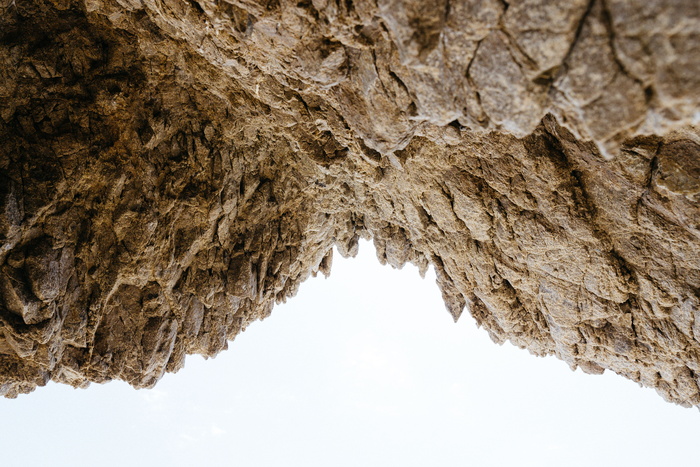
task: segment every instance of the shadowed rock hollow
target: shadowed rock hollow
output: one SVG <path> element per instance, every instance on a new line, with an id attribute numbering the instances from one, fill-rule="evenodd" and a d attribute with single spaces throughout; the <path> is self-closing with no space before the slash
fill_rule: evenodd
<path id="1" fill-rule="evenodd" d="M 0 22 L 0 393 L 10 398 L 53 380 L 75 386 L 121 378 L 137 387 L 153 386 L 165 372 L 180 370 L 188 353 L 215 355 L 251 322 L 269 315 L 274 304 L 290 297 L 310 274 L 330 272 L 332 248 L 352 257 L 361 238 L 373 239 L 380 261 L 399 267 L 410 261 L 424 270 L 432 263 L 448 310 L 457 319 L 465 308 L 496 342 L 509 341 L 537 355 L 553 355 L 589 373 L 614 372 L 657 390 L 667 400 L 686 405 L 700 405 L 700 130 L 700 4 L 695 0 L 519 0 L 342 0 L 4 0 Z"/>

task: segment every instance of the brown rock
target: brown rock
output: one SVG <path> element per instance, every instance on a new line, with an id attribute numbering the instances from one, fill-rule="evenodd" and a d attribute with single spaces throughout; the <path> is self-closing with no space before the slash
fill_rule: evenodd
<path id="1" fill-rule="evenodd" d="M 507 340 L 538 355 L 554 354 L 573 367 L 596 375 L 608 369 L 657 390 L 667 401 L 700 406 L 700 211 L 700 133 L 696 127 L 700 97 L 700 9 L 694 0 L 640 2 L 616 0 L 583 2 L 407 1 L 166 0 L 15 0 L 0 13 L 0 313 L 0 393 L 11 398 L 52 380 L 78 386 L 120 378 L 137 387 L 152 387 L 166 371 L 178 371 L 188 353 L 216 354 L 251 322 L 269 315 L 274 304 L 291 297 L 309 275 L 330 272 L 332 247 L 348 257 L 356 254 L 359 237 L 372 238 L 380 261 L 398 267 L 411 261 L 424 270 L 432 263 L 447 307 L 456 320 L 465 308 L 497 343 Z"/>

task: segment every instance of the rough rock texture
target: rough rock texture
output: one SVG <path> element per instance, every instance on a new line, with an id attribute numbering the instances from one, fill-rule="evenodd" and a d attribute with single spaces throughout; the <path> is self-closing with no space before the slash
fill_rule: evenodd
<path id="1" fill-rule="evenodd" d="M 508 340 L 538 355 L 554 354 L 572 366 L 594 374 L 608 369 L 656 390 L 669 401 L 700 406 L 700 132 L 695 126 L 700 118 L 700 3 L 695 0 L 431 0 L 1 0 L 0 23 L 0 393 L 10 398 L 53 380 L 77 386 L 120 378 L 139 388 L 154 385 L 165 371 L 178 371 L 188 353 L 214 355 L 250 323 L 269 314 L 274 304 L 290 297 L 310 274 L 329 272 L 333 245 L 344 255 L 354 255 L 360 237 L 373 238 L 380 261 L 399 267 L 408 262 L 435 267 L 447 307 L 457 320 L 465 307 L 498 343 Z"/>

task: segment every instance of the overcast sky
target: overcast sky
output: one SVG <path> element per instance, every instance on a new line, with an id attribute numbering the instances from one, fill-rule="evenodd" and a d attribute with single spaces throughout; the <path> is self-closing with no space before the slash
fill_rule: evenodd
<path id="1" fill-rule="evenodd" d="M 553 358 L 538 358 L 510 345 L 496 346 L 466 312 L 456 325 L 444 308 L 432 271 L 423 281 L 410 265 L 400 271 L 378 265 L 372 245 L 363 244 L 358 258 L 345 260 L 336 255 L 330 279 L 310 279 L 289 303 L 276 307 L 269 319 L 253 324 L 214 360 L 190 355 L 183 371 L 168 375 L 152 390 L 135 390 L 120 381 L 79 390 L 54 384 L 13 400 L 0 399 L 0 466 L 239 466 L 243 467 L 384 466 L 666 466 L 697 465 L 700 415 L 696 409 L 686 409 L 664 402 L 655 392 L 607 372 L 601 377 L 570 371 L 565 363 Z"/>

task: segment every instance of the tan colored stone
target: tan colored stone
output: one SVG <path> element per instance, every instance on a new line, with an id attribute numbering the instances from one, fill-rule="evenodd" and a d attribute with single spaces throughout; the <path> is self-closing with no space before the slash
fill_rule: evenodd
<path id="1" fill-rule="evenodd" d="M 359 238 L 372 238 L 383 264 L 434 266 L 447 308 L 456 320 L 466 309 L 497 343 L 507 340 L 538 355 L 552 354 L 590 374 L 610 370 L 657 390 L 667 400 L 689 406 L 700 404 L 700 211 L 700 134 L 697 128 L 700 99 L 700 12 L 694 0 L 555 2 L 444 1 L 130 0 L 16 0 L 0 12 L 0 392 L 12 398 L 53 380 L 78 387 L 119 378 L 137 387 L 152 387 L 164 373 L 181 369 L 188 354 L 216 355 L 251 322 L 269 315 L 275 303 L 287 300 L 310 275 L 330 273 L 334 245 L 343 256 L 356 255 Z"/>

